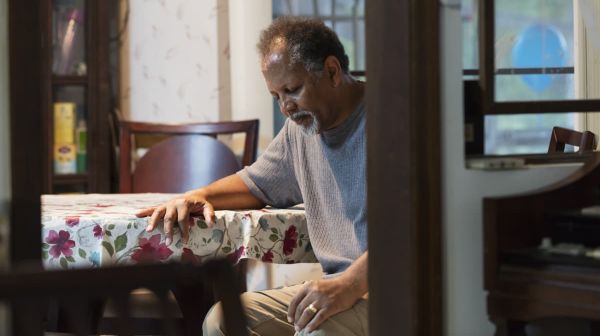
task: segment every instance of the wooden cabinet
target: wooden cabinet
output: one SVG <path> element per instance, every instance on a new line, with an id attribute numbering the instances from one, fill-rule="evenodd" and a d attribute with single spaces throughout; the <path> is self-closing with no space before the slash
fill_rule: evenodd
<path id="1" fill-rule="evenodd" d="M 43 193 L 100 192 L 111 192 L 110 182 L 112 169 L 109 118 L 111 111 L 110 69 L 109 58 L 110 43 L 111 1 L 95 0 L 54 0 L 42 2 L 40 9 L 41 13 L 41 79 L 39 83 L 41 91 L 41 111 L 43 140 Z"/>
<path id="2" fill-rule="evenodd" d="M 599 204 L 600 187 L 600 155 L 596 153 L 578 170 L 568 177 L 549 186 L 533 191 L 516 195 L 484 198 L 484 260 L 485 264 L 484 285 L 487 292 L 487 309 L 490 320 L 496 324 L 497 330 L 496 335 L 526 335 L 525 327 L 528 322 L 551 318 L 577 318 L 591 321 L 591 335 L 600 335 L 600 260 L 580 252 L 558 253 L 544 249 L 545 244 L 560 243 L 578 244 L 589 249 L 599 247 L 600 217 L 596 215 L 583 215 L 585 209 Z"/>
<path id="3" fill-rule="evenodd" d="M 116 0 L 82 0 L 83 13 L 71 13 L 71 18 L 81 21 L 81 30 L 84 38 L 81 62 L 85 62 L 85 73 L 80 65 L 76 66 L 80 74 L 68 71 L 56 73 L 53 69 L 55 38 L 59 37 L 54 30 L 55 6 L 79 5 L 79 0 L 8 0 L 10 120 L 11 178 L 11 204 L 10 253 L 11 263 L 40 261 L 39 239 L 40 224 L 40 194 L 75 191 L 82 192 L 111 192 L 111 148 L 108 120 L 111 109 L 109 64 L 110 24 L 115 16 Z M 79 95 L 86 118 L 88 136 L 85 174 L 54 175 L 53 159 L 54 141 L 53 107 L 55 101 L 62 99 L 64 94 L 68 98 Z"/>

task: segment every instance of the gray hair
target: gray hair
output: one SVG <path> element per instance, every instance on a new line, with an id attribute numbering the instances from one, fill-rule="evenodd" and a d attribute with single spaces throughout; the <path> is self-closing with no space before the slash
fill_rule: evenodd
<path id="1" fill-rule="evenodd" d="M 333 56 L 337 58 L 340 63 L 342 69 L 345 73 L 349 73 L 349 60 L 344 48 L 335 32 L 324 24 L 322 21 L 314 18 L 283 16 L 274 20 L 271 25 L 261 32 L 260 38 L 257 47 L 259 54 L 263 58 L 270 53 L 281 38 L 285 43 L 285 50 L 290 61 L 290 66 L 294 66 L 297 64 L 302 64 L 308 72 L 317 73 L 323 70 L 324 62 L 328 56 Z"/>

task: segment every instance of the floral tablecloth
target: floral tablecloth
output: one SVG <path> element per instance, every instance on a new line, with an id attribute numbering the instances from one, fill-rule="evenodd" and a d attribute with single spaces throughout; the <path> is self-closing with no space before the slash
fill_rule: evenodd
<path id="1" fill-rule="evenodd" d="M 42 251 L 44 265 L 46 269 L 93 267 L 101 267 L 107 265 L 174 261 L 199 262 L 204 258 L 225 256 L 235 263 L 242 258 L 253 258 L 267 262 L 280 263 L 315 262 L 306 227 L 306 221 L 303 208 L 281 209 L 266 208 L 259 210 L 231 211 L 216 211 L 216 220 L 214 228 L 208 228 L 202 217 L 194 217 L 189 242 L 183 245 L 179 230 L 175 229 L 172 244 L 167 247 L 161 224 L 152 232 L 145 231 L 149 218 L 136 218 L 134 214 L 140 209 L 157 205 L 176 196 L 175 194 L 88 194 L 84 195 L 42 195 Z"/>

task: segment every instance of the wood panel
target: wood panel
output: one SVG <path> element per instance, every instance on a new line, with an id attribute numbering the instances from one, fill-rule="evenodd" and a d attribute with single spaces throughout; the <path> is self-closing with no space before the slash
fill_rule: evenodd
<path id="1" fill-rule="evenodd" d="M 9 42 L 10 86 L 11 150 L 12 198 L 10 240 L 11 244 L 10 253 L 11 263 L 30 261 L 41 262 L 40 236 L 41 229 L 40 212 L 40 197 L 44 183 L 42 171 L 45 147 L 43 143 L 44 131 L 43 127 L 41 91 L 38 85 L 42 69 L 41 58 L 42 44 L 50 41 L 43 41 L 41 27 L 42 17 L 35 14 L 40 13 L 41 2 L 36 0 L 9 0 Z"/>
<path id="2" fill-rule="evenodd" d="M 370 304 L 370 335 L 441 335 L 443 331 L 442 298 L 440 169 L 439 2 L 431 0 L 400 0 L 396 1 L 370 1 L 366 3 L 367 69 L 369 75 L 366 97 L 368 148 L 369 268 Z"/>

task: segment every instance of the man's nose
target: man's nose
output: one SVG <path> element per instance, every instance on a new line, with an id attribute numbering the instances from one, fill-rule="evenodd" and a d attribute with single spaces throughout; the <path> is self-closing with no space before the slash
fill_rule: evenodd
<path id="1" fill-rule="evenodd" d="M 290 115 L 297 110 L 297 105 L 294 101 L 290 100 L 287 100 L 282 102 L 280 107 L 283 113 L 289 116 Z"/>

